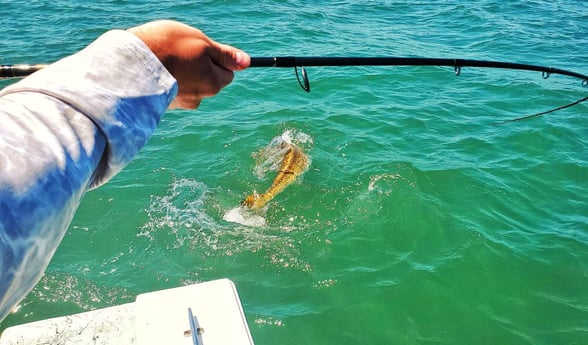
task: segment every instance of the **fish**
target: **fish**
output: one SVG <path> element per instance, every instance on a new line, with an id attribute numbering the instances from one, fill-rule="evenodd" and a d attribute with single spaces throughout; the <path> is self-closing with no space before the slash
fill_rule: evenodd
<path id="1" fill-rule="evenodd" d="M 249 209 L 256 210 L 262 208 L 278 194 L 284 190 L 289 185 L 299 176 L 306 171 L 309 165 L 309 160 L 307 155 L 303 152 L 301 148 L 293 144 L 286 142 L 282 142 L 282 147 L 285 152 L 284 157 L 280 165 L 278 172 L 271 185 L 264 194 L 254 193 L 246 197 L 241 203 L 242 206 Z"/>

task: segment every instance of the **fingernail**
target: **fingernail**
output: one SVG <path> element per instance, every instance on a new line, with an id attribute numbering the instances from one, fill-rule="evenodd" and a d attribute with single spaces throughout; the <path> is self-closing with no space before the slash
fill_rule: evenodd
<path id="1" fill-rule="evenodd" d="M 235 55 L 235 61 L 237 65 L 241 68 L 245 68 L 248 67 L 249 63 L 248 55 L 245 53 L 241 51 L 237 51 Z"/>

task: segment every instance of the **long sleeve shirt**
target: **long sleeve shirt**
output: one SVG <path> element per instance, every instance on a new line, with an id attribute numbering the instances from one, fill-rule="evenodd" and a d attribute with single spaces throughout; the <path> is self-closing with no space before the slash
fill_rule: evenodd
<path id="1" fill-rule="evenodd" d="M 177 82 L 144 43 L 130 32 L 114 30 L 106 33 L 80 52 L 63 59 L 0 91 L 0 321 L 30 292 L 42 275 L 68 228 L 85 192 L 106 182 L 131 161 L 150 137 L 177 92 Z"/>

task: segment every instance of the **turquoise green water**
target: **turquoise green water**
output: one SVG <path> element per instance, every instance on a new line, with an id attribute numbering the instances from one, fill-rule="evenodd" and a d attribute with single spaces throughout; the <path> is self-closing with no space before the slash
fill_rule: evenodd
<path id="1" fill-rule="evenodd" d="M 195 111 L 170 111 L 142 154 L 108 185 L 89 193 L 40 284 L 1 327 L 133 301 L 140 293 L 226 277 L 235 282 L 256 344 L 588 344 L 588 106 L 583 104 L 539 118 L 498 126 L 494 122 L 547 110 L 587 95 L 580 81 L 555 75 L 544 81 L 539 73 L 464 68 L 457 78 L 451 68 L 422 67 L 307 68 L 313 90 L 308 95 L 299 88 L 292 70 L 253 69 L 238 73 L 234 83 Z M 471 5 L 454 0 L 431 3 L 405 1 L 331 2 L 298 1 L 258 2 L 234 1 L 100 1 L 93 5 L 63 1 L 1 2 L 4 38 L 0 43 L 0 63 L 49 62 L 80 49 L 107 28 L 131 26 L 155 18 L 173 18 L 195 25 L 217 40 L 235 45 L 255 56 L 294 55 L 383 55 L 489 59 L 553 66 L 588 74 L 588 11 L 583 1 L 513 1 L 483 0 Z M 268 205 L 264 226 L 245 225 L 224 220 L 246 194 L 269 187 L 275 172 L 262 170 L 255 158 L 273 139 L 285 133 L 297 134 L 312 161 L 308 171 Z"/>

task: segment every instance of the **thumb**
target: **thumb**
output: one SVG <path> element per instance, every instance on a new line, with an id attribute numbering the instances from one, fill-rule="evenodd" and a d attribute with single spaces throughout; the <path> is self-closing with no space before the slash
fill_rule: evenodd
<path id="1" fill-rule="evenodd" d="M 226 69 L 231 71 L 242 70 L 250 66 L 250 56 L 245 52 L 231 46 L 223 44 L 218 43 L 213 41 L 208 53 L 214 63 Z"/>

